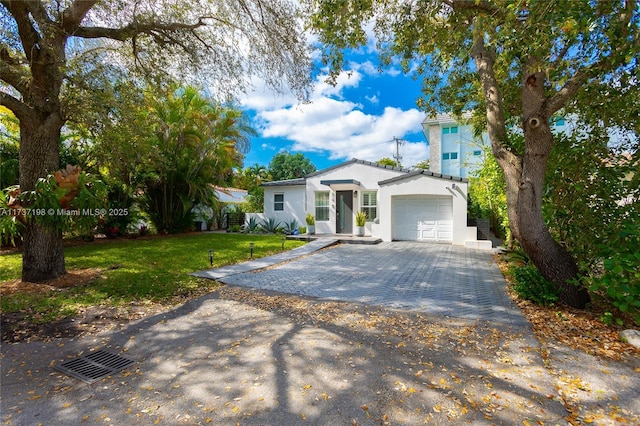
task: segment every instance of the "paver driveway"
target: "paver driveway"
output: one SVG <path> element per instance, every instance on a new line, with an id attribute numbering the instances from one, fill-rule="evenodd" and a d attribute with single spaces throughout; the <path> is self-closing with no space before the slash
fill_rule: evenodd
<path id="1" fill-rule="evenodd" d="M 235 274 L 220 278 L 223 283 L 341 301 L 359 302 L 446 316 L 496 321 L 518 326 L 527 324 L 526 320 L 505 293 L 505 281 L 489 252 L 447 245 L 406 242 L 394 242 L 375 245 L 340 245 L 264 270 Z"/>

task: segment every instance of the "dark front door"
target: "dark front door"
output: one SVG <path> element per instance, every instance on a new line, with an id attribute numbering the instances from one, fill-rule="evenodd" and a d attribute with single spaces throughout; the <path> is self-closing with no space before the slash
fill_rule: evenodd
<path id="1" fill-rule="evenodd" d="M 336 233 L 343 234 L 353 234 L 353 191 L 337 191 L 336 194 L 337 201 L 336 214 Z"/>

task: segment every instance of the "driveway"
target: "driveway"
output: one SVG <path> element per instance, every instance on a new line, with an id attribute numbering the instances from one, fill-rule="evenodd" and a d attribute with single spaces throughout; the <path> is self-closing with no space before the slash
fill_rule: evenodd
<path id="1" fill-rule="evenodd" d="M 363 303 L 444 316 L 500 322 L 516 326 L 525 326 L 527 322 L 505 292 L 505 281 L 490 252 L 447 245 L 404 242 L 390 242 L 373 246 L 344 244 L 313 253 L 270 268 L 218 277 L 219 281 L 229 284 L 332 300 Z"/>

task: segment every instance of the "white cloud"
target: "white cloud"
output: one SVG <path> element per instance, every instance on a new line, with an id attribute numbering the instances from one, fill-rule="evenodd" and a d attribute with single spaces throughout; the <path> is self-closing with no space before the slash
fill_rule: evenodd
<path id="1" fill-rule="evenodd" d="M 373 94 L 375 95 L 370 96 L 366 95 L 365 98 L 366 100 L 375 105 L 379 103 L 379 99 L 378 99 L 377 95 Z"/>
<path id="2" fill-rule="evenodd" d="M 283 98 L 278 102 L 265 96 L 266 92 L 257 95 L 253 94 L 243 102 L 244 106 L 256 110 L 257 127 L 262 137 L 285 139 L 291 151 L 325 153 L 330 160 L 347 160 L 351 158 L 373 161 L 394 155 L 396 147 L 393 137 L 402 138 L 412 135 L 414 140 L 403 145 L 400 150 L 403 157 L 402 164 L 406 166 L 413 165 L 428 157 L 428 148 L 424 139 L 414 135 L 420 132 L 424 114 L 414 108 L 406 110 L 387 106 L 382 112 L 375 114 L 363 112 L 364 106 L 344 98 L 344 89 L 356 89 L 372 70 L 371 65 L 361 64 L 349 71 L 342 72 L 338 77 L 334 86 L 324 82 L 326 75 L 317 76 L 310 103 L 301 104 L 290 98 Z M 379 102 L 378 96 L 374 94 L 363 97 L 373 105 Z"/>

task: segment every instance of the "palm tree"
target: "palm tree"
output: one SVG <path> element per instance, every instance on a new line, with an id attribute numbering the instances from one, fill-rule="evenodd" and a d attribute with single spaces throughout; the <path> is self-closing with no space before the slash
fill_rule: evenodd
<path id="1" fill-rule="evenodd" d="M 154 133 L 151 137 L 151 159 L 145 180 L 145 198 L 147 210 L 159 231 L 179 232 L 189 228 L 193 217 L 191 210 L 195 204 L 210 204 L 215 202 L 215 192 L 212 185 L 220 184 L 237 167 L 242 164 L 243 155 L 250 148 L 250 136 L 254 134 L 242 112 L 230 107 L 222 106 L 201 96 L 195 88 L 173 89 L 160 99 L 148 93 L 149 110 L 154 122 Z"/>

